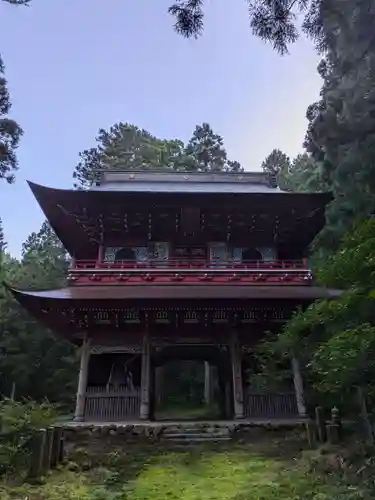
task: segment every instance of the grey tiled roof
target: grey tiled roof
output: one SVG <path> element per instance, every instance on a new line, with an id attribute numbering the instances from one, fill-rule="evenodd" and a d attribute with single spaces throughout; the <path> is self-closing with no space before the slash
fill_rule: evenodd
<path id="1" fill-rule="evenodd" d="M 230 173 L 165 172 L 135 171 L 103 171 L 100 175 L 100 180 L 90 189 L 94 191 L 151 192 L 155 192 L 176 193 L 180 192 L 189 193 L 273 193 L 282 192 L 275 184 L 274 179 L 262 172 Z"/>

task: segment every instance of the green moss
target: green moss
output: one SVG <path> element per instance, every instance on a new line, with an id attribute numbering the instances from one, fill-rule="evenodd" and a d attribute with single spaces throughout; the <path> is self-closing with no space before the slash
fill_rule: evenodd
<path id="1" fill-rule="evenodd" d="M 102 466 L 93 468 L 89 471 L 72 471 L 67 469 L 56 471 L 46 479 L 45 484 L 38 486 L 23 485 L 17 488 L 5 487 L 0 491 L 0 500 L 17 500 L 25 498 L 30 500 L 267 500 L 274 498 L 281 500 L 348 500 L 361 497 L 355 492 L 343 486 L 341 490 L 327 477 L 309 471 L 300 461 L 285 457 L 266 455 L 263 450 L 255 446 L 230 444 L 216 447 L 204 446 L 179 452 L 156 447 L 124 449 L 122 453 L 114 452 L 103 458 Z"/>

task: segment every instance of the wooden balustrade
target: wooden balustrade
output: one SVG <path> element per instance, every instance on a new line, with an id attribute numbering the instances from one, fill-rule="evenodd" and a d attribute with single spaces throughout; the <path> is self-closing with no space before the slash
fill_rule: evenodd
<path id="1" fill-rule="evenodd" d="M 116 388 L 115 387 L 95 386 L 87 387 L 85 398 L 85 421 L 115 421 L 138 420 L 140 411 L 140 389 L 136 388 L 130 390 L 124 387 L 120 386 Z"/>
<path id="2" fill-rule="evenodd" d="M 244 392 L 244 405 L 245 417 L 250 419 L 257 418 L 281 419 L 286 418 L 298 417 L 298 412 L 296 396 L 294 392 L 277 393 L 257 392 L 248 390 Z"/>
<path id="3" fill-rule="evenodd" d="M 209 270 L 213 269 L 258 270 L 278 271 L 283 270 L 308 270 L 308 265 L 306 259 L 292 260 L 264 261 L 256 261 L 244 260 L 240 262 L 235 260 L 221 261 L 212 261 L 204 259 L 191 259 L 170 258 L 163 260 L 153 260 L 151 259 L 146 261 L 124 260 L 112 262 L 108 262 L 93 260 L 77 260 L 72 263 L 72 270 L 110 270 L 108 271 L 131 270 L 169 269 L 178 270 Z"/>
<path id="4" fill-rule="evenodd" d="M 130 285 L 144 282 L 194 284 L 204 281 L 210 281 L 216 284 L 225 283 L 250 285 L 265 284 L 274 284 L 278 285 L 289 284 L 306 285 L 310 284 L 312 276 L 305 259 L 298 260 L 266 261 L 211 261 L 203 259 L 184 259 L 170 258 L 164 261 L 156 260 L 150 260 L 143 262 L 137 262 L 133 260 L 125 260 L 114 262 L 102 262 L 91 260 L 81 260 L 75 261 L 75 267 L 70 269 L 68 279 L 71 284 L 118 284 L 118 282 L 125 282 Z"/>

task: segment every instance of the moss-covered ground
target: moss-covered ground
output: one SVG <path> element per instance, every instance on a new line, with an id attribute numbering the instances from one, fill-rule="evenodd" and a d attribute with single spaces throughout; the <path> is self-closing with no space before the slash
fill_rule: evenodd
<path id="1" fill-rule="evenodd" d="M 284 440 L 269 439 L 265 441 L 249 444 L 232 444 L 203 446 L 174 450 L 159 446 L 130 446 L 125 448 L 113 449 L 99 457 L 91 454 L 84 448 L 76 449 L 69 462 L 46 477 L 41 485 L 9 484 L 0 486 L 0 500 L 272 500 L 348 500 L 363 498 L 357 490 L 344 485 L 332 474 L 323 475 L 312 470 L 300 456 L 298 446 L 294 447 Z"/>

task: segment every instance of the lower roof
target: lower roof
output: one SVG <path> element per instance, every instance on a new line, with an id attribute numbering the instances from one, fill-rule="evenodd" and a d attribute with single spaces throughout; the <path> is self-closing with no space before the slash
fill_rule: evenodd
<path id="1" fill-rule="evenodd" d="M 244 299 L 263 300 L 288 299 L 304 301 L 311 301 L 322 298 L 333 299 L 340 297 L 343 291 L 316 286 L 300 285 L 269 286 L 265 285 L 249 286 L 234 285 L 229 286 L 223 285 L 154 285 L 146 284 L 140 285 L 84 286 L 76 286 L 44 291 L 23 291 L 15 289 L 10 289 L 19 302 L 39 300 L 84 301 L 101 301 L 105 302 L 113 300 L 141 300 L 160 299 L 164 300 L 192 299 L 196 300 L 209 299 Z"/>

